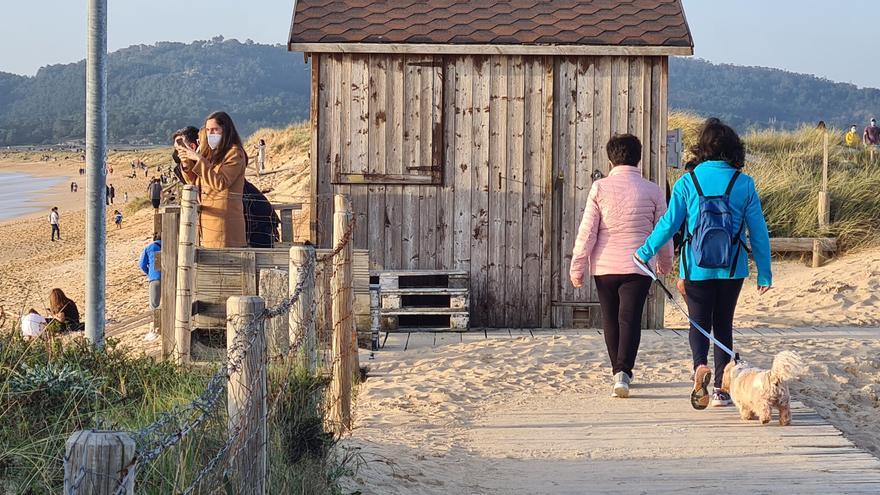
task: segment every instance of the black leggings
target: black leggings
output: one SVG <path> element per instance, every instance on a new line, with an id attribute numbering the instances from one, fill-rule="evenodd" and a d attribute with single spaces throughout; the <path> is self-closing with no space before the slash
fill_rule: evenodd
<path id="1" fill-rule="evenodd" d="M 594 277 L 598 293 L 602 316 L 605 342 L 612 367 L 613 374 L 623 371 L 631 377 L 640 342 L 642 313 L 652 280 L 646 276 L 635 274 L 603 275 Z"/>
<path id="2" fill-rule="evenodd" d="M 733 319 L 736 306 L 743 283 L 743 279 L 717 279 L 701 281 L 685 281 L 686 300 L 690 317 L 729 349 L 733 350 Z M 707 360 L 710 341 L 691 324 L 689 337 L 694 369 L 701 365 L 707 365 Z M 720 388 L 724 368 L 730 360 L 730 356 L 715 345 L 713 354 L 715 367 L 714 376 L 714 386 Z"/>

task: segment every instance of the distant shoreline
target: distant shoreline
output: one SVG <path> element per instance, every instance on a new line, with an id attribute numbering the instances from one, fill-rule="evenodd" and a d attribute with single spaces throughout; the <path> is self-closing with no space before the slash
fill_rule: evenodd
<path id="1" fill-rule="evenodd" d="M 0 162 L 0 176 L 8 174 L 24 174 L 37 179 L 56 179 L 58 182 L 45 188 L 34 191 L 25 200 L 33 210 L 5 218 L 0 218 L 0 223 L 5 223 L 42 216 L 53 206 L 58 206 L 63 212 L 84 209 L 85 178 L 75 174 L 75 170 L 71 170 L 69 162 L 35 162 L 31 163 L 11 162 Z M 80 187 L 77 193 L 70 192 L 70 181 L 76 181 Z"/>

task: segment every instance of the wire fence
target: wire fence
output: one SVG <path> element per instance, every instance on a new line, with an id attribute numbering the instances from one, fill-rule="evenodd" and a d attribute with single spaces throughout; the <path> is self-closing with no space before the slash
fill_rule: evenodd
<path id="1" fill-rule="evenodd" d="M 304 250 L 303 262 L 296 267 L 291 263 L 289 291 L 279 304 L 265 309 L 260 298 L 231 298 L 228 307 L 226 360 L 208 378 L 204 390 L 189 402 L 159 414 L 155 421 L 133 432 L 77 432 L 70 438 L 64 460 L 64 494 L 134 494 L 137 480 L 137 493 L 271 493 L 269 473 L 298 460 L 301 453 L 324 448 L 320 438 L 332 437 L 350 428 L 351 381 L 357 378 L 357 341 L 352 308 L 353 296 L 351 242 L 354 223 L 345 200 L 335 216 L 335 249 L 319 258 L 311 246 L 291 248 Z M 279 318 L 287 319 L 290 343 L 286 348 L 267 353 L 268 322 Z M 333 283 L 331 298 L 313 297 L 317 278 L 329 275 Z M 333 320 L 320 322 L 316 315 L 327 312 L 329 304 Z M 233 310 L 234 305 L 249 305 L 247 310 Z M 127 452 L 127 439 L 133 444 Z"/>

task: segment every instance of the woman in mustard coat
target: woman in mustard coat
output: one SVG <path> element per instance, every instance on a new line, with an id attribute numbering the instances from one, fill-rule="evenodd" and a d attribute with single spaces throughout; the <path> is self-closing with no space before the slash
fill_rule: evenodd
<path id="1" fill-rule="evenodd" d="M 237 247 L 246 247 L 245 223 L 242 199 L 247 159 L 243 144 L 230 116 L 224 112 L 215 112 L 208 116 L 204 127 L 200 133 L 200 141 L 198 149 L 194 151 L 184 143 L 176 142 L 175 146 L 181 159 L 181 164 L 185 180 L 199 188 L 200 202 L 199 226 L 201 242 L 201 246 L 212 248 Z"/>

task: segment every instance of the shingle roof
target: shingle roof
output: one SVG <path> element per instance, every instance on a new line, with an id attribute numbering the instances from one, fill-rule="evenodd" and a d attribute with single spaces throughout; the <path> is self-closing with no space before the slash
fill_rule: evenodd
<path id="1" fill-rule="evenodd" d="M 680 0 L 383 0 L 297 0 L 288 43 L 345 43 L 491 45 L 570 45 L 692 47 L 693 43 Z"/>

